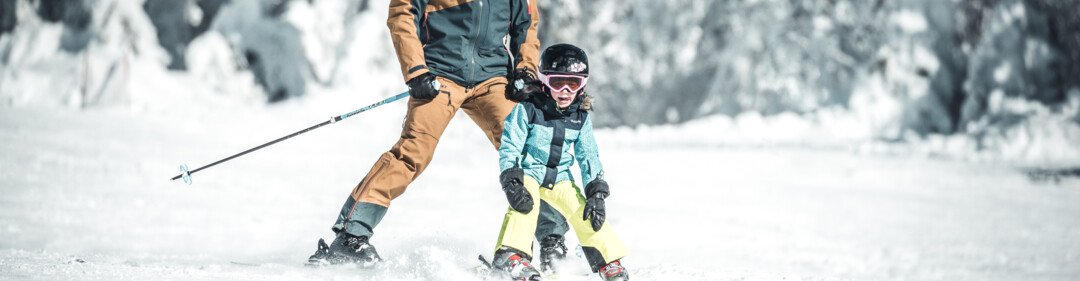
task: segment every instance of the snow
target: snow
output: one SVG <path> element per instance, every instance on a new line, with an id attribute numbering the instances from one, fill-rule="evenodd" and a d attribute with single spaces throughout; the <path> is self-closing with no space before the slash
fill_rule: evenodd
<path id="1" fill-rule="evenodd" d="M 94 16 L 103 36 L 78 55 L 57 51 L 63 32 L 61 25 L 41 22 L 21 0 L 17 30 L 0 37 L 0 52 L 11 54 L 0 70 L 0 280 L 482 280 L 471 272 L 478 254 L 490 255 L 507 203 L 496 182 L 496 154 L 469 118 L 460 113 L 447 129 L 431 166 L 391 208 L 372 241 L 388 262 L 370 271 L 347 267 L 309 268 L 302 265 L 319 238 L 330 238 L 330 227 L 344 199 L 377 158 L 398 139 L 405 102 L 393 103 L 194 174 L 193 186 L 169 180 L 183 163 L 193 169 L 405 90 L 385 25 L 386 4 L 374 3 L 368 12 L 349 14 L 355 7 L 335 1 L 294 1 L 284 20 L 296 28 L 311 72 L 305 96 L 270 105 L 234 47 L 240 41 L 222 25 L 194 39 L 186 52 L 188 72 L 166 71 L 167 60 L 138 1 L 115 1 L 118 13 L 110 18 Z M 883 71 L 854 73 L 851 101 L 801 113 L 785 111 L 768 114 L 749 109 L 730 115 L 713 115 L 678 124 L 597 129 L 597 136 L 610 183 L 609 220 L 632 251 L 624 261 L 635 280 L 1075 280 L 1080 274 L 1080 179 L 1071 176 L 1048 182 L 1030 178 L 1023 171 L 1033 168 L 1066 169 L 1080 166 L 1080 89 L 1069 89 L 1067 102 L 1050 107 L 996 88 L 988 92 L 987 117 L 971 123 L 964 134 L 919 136 L 903 131 L 902 117 L 920 98 L 932 97 L 930 77 L 948 68 L 919 38 L 899 39 L 876 55 L 891 58 Z M 661 73 L 693 71 L 678 63 L 703 54 L 692 44 L 658 47 L 642 62 L 630 44 L 608 44 L 593 51 L 631 69 L 625 74 L 649 78 Z M 722 61 L 732 69 L 724 74 L 809 97 L 817 94 L 787 74 L 752 79 L 760 69 L 750 56 L 728 55 Z M 731 28 L 746 33 L 743 48 L 758 50 L 769 47 L 770 28 L 736 18 Z M 905 10 L 890 16 L 893 26 L 910 34 L 936 29 L 925 15 Z M 1001 60 L 987 73 L 999 83 L 1020 78 L 1023 65 Z M 581 257 L 572 257 L 561 280 L 593 280 Z M 1027 43 L 1025 64 L 1039 63 L 1050 52 L 1043 43 Z M 595 18 L 610 23 L 627 12 L 608 0 Z M 676 41 L 706 42 L 711 31 L 699 27 L 677 35 Z M 810 23 L 818 35 L 844 23 L 816 16 Z M 686 113 L 669 106 L 667 119 L 683 121 Z M 857 11 L 843 3 L 835 11 L 842 18 Z M 1025 17 L 1020 4 L 1000 15 Z M 566 14 L 587 13 L 580 5 L 567 5 Z M 705 18 L 708 9 L 692 9 L 695 18 Z M 227 13 L 253 12 L 235 7 Z M 799 54 L 779 52 L 777 58 Z"/>
<path id="2" fill-rule="evenodd" d="M 1006 82 L 1010 74 L 1011 66 L 1007 63 L 1003 63 L 994 70 L 993 76 L 995 81 L 1002 84 Z"/>
<path id="3" fill-rule="evenodd" d="M 214 93 L 240 96 L 251 101 L 261 101 L 265 99 L 264 94 L 260 87 L 256 84 L 254 75 L 249 71 L 244 71 L 239 65 L 241 55 L 234 52 L 227 38 L 219 32 L 211 31 L 193 40 L 189 46 L 188 51 L 185 57 L 187 61 L 188 73 L 207 87 Z"/>
<path id="4" fill-rule="evenodd" d="M 176 114 L 142 115 L 120 110 L 53 111 L 15 108 L 0 112 L 0 189 L 0 279 L 65 280 L 74 279 L 135 280 L 151 278 L 170 280 L 210 279 L 221 280 L 481 280 L 470 272 L 477 254 L 490 254 L 506 205 L 496 182 L 495 154 L 469 119 L 460 114 L 448 128 L 432 166 L 392 207 L 373 240 L 388 263 L 372 271 L 343 267 L 317 269 L 301 266 L 317 238 L 330 236 L 329 227 L 345 197 L 375 159 L 395 141 L 405 104 L 394 103 L 194 174 L 193 186 L 170 180 L 182 162 L 193 168 L 321 121 L 327 116 L 374 102 L 380 97 L 325 93 L 267 108 L 225 104 L 183 115 L 186 108 L 215 101 L 177 101 Z M 1059 183 L 1032 182 L 1011 165 L 861 151 L 852 147 L 792 143 L 768 144 L 769 125 L 799 128 L 796 117 L 786 121 L 747 116 L 736 121 L 716 119 L 686 125 L 598 130 L 598 138 L 613 194 L 609 201 L 609 220 L 633 251 L 624 261 L 638 280 L 803 280 L 956 280 L 1068 280 L 1078 275 L 1080 230 L 1080 180 L 1070 177 Z M 722 129 L 715 138 L 695 142 L 680 142 L 712 125 Z M 577 266 L 559 280 L 596 280 L 576 273 L 585 271 L 583 258 L 573 258 Z M 759 129 L 740 140 L 740 126 Z"/>
<path id="5" fill-rule="evenodd" d="M 926 18 L 921 14 L 917 12 L 909 10 L 905 10 L 894 13 L 892 21 L 905 32 L 913 34 L 926 31 L 928 28 L 928 24 Z"/>

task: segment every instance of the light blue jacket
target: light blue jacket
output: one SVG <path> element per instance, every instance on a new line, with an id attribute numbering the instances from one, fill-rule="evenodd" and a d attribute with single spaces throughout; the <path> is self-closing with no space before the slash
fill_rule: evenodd
<path id="1" fill-rule="evenodd" d="M 550 96 L 538 96 L 517 104 L 505 120 L 499 150 L 501 171 L 516 167 L 522 168 L 525 174 L 537 180 L 542 186 L 551 188 L 555 183 L 566 180 L 574 181 L 570 171 L 570 166 L 576 159 L 585 185 L 602 176 L 603 167 L 598 157 L 598 148 L 593 135 L 592 119 L 587 111 L 579 109 L 580 101 L 576 101 L 567 110 L 558 110 Z"/>

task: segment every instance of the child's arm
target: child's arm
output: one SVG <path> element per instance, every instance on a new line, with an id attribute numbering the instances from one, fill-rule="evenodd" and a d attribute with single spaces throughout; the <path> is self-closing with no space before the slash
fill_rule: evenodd
<path id="1" fill-rule="evenodd" d="M 534 204 L 531 196 L 524 187 L 524 172 L 520 163 L 524 146 L 528 133 L 527 114 L 522 104 L 517 104 L 505 120 L 499 148 L 500 183 L 510 205 L 515 210 L 522 213 L 530 213 Z"/>
<path id="2" fill-rule="evenodd" d="M 501 172 L 511 168 L 520 168 L 520 162 L 523 155 L 523 151 L 528 132 L 528 118 L 526 110 L 522 104 L 517 104 L 503 122 L 503 131 L 501 135 L 500 145 L 498 150 L 499 154 L 499 166 Z"/>
<path id="3" fill-rule="evenodd" d="M 602 165 L 598 157 L 598 147 L 593 136 L 591 116 L 587 116 L 582 127 L 577 143 L 575 145 L 575 153 L 584 183 L 586 183 L 584 191 L 584 195 L 586 198 L 586 204 L 582 216 L 582 220 L 589 220 L 591 226 L 594 231 L 599 231 L 604 223 L 606 215 L 606 210 L 604 200 L 609 194 L 608 184 L 603 178 L 603 174 Z"/>
<path id="4" fill-rule="evenodd" d="M 587 185 L 598 179 L 602 180 L 603 167 L 598 157 L 598 148 L 593 135 L 592 116 L 588 115 L 580 131 L 580 135 L 574 147 L 577 160 L 580 170 L 583 183 Z"/>

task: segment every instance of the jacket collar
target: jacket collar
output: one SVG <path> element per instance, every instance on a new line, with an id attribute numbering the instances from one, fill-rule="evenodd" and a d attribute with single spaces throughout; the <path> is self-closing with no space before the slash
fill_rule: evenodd
<path id="1" fill-rule="evenodd" d="M 551 98 L 549 92 L 545 90 L 541 95 L 532 95 L 531 102 L 539 108 L 547 116 L 561 118 L 569 117 L 571 114 L 579 111 L 584 95 L 583 93 L 578 94 L 569 106 L 565 109 L 559 109 L 554 99 Z"/>

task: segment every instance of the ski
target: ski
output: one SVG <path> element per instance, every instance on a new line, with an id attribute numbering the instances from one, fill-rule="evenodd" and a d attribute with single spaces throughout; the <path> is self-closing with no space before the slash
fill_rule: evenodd
<path id="1" fill-rule="evenodd" d="M 487 259 L 482 255 L 478 255 L 478 259 L 481 263 L 481 264 L 473 268 L 474 273 L 481 277 L 485 279 L 497 277 L 495 270 L 491 262 L 487 261 Z"/>
<path id="2" fill-rule="evenodd" d="M 305 265 L 309 267 L 320 267 L 332 264 L 329 262 L 330 256 L 329 247 L 325 240 L 320 238 L 317 243 L 317 250 L 314 255 L 311 256 L 308 261 Z"/>
<path id="3" fill-rule="evenodd" d="M 230 264 L 238 266 L 251 267 L 259 267 L 263 264 L 245 262 L 235 261 L 230 261 Z"/>
<path id="4" fill-rule="evenodd" d="M 488 261 L 484 255 L 480 254 L 477 259 L 482 263 L 474 268 L 475 273 L 479 275 L 486 280 L 490 278 L 494 278 L 498 279 L 510 277 L 506 272 L 500 270 L 495 268 L 493 261 Z M 510 278 L 510 280 L 517 281 L 533 281 L 550 280 L 547 276 L 541 275 L 537 278 L 525 279 L 520 279 Z"/>

